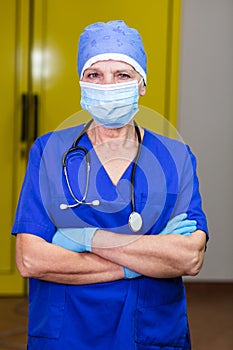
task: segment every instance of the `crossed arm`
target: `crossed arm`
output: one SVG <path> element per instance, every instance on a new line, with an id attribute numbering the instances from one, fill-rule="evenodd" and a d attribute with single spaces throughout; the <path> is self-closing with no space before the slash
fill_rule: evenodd
<path id="1" fill-rule="evenodd" d="M 47 242 L 41 238 L 31 234 L 22 233 L 17 235 L 16 244 L 16 261 L 18 269 L 23 277 L 31 277 L 59 283 L 76 284 L 86 284 L 112 281 L 124 278 L 124 271 L 122 265 L 145 276 L 163 278 L 174 277 L 184 275 L 196 275 L 200 270 L 203 262 L 206 239 L 206 234 L 202 231 L 196 231 L 188 236 L 176 234 L 153 235 L 149 236 L 145 235 L 140 236 L 116 234 L 106 231 L 98 230 L 94 236 L 92 243 L 92 252 L 87 252 L 77 253 Z"/>
<path id="2" fill-rule="evenodd" d="M 17 234 L 16 243 L 16 265 L 22 277 L 27 278 L 36 278 L 47 281 L 59 283 L 71 284 L 75 285 L 82 284 L 86 284 L 118 280 L 123 278 L 123 271 L 122 267 L 112 262 L 91 253 L 78 253 L 68 250 L 56 245 L 49 243 L 43 239 L 32 234 L 24 233 Z"/>
<path id="3" fill-rule="evenodd" d="M 120 265 L 126 267 L 143 275 L 151 277 L 164 278 L 198 274 L 203 263 L 206 240 L 206 234 L 202 231 L 198 230 L 191 234 L 187 237 L 179 234 L 165 235 L 149 235 L 137 236 L 121 235 L 99 230 L 94 237 L 92 246 L 92 250 L 95 254 Z"/>

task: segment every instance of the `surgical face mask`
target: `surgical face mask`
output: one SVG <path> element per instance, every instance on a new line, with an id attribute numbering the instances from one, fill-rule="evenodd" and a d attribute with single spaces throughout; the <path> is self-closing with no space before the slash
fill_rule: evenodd
<path id="1" fill-rule="evenodd" d="M 83 109 L 87 110 L 96 121 L 107 128 L 119 128 L 129 123 L 137 112 L 138 110 L 138 101 L 139 97 L 138 88 L 138 81 L 136 80 L 124 83 L 110 84 L 98 84 L 80 81 L 81 93 L 81 105 Z"/>

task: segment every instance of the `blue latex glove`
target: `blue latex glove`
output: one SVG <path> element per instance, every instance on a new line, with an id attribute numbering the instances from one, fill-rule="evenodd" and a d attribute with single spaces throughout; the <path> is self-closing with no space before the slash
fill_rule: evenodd
<path id="1" fill-rule="evenodd" d="M 124 279 L 132 279 L 140 276 L 142 275 L 138 273 L 125 267 L 123 267 L 124 273 Z"/>
<path id="2" fill-rule="evenodd" d="M 196 231 L 197 227 L 197 221 L 195 220 L 186 220 L 187 216 L 186 212 L 181 214 L 176 216 L 172 219 L 168 221 L 167 225 L 165 227 L 159 234 L 180 234 L 185 236 L 189 236 L 192 232 Z"/>
<path id="3" fill-rule="evenodd" d="M 78 252 L 92 252 L 92 241 L 95 233 L 98 228 L 88 227 L 84 227 L 86 228 L 58 228 L 52 240 L 53 245 L 54 244 L 73 251 Z"/>

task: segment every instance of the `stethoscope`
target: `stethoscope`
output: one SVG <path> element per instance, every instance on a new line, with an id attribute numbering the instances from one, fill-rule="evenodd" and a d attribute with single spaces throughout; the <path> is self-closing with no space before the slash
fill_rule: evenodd
<path id="1" fill-rule="evenodd" d="M 89 186 L 90 174 L 90 156 L 88 150 L 84 147 L 77 145 L 82 137 L 87 131 L 93 121 L 94 120 L 90 120 L 76 138 L 72 146 L 63 154 L 62 161 L 62 166 L 65 178 L 66 184 L 68 188 L 70 194 L 75 202 L 76 203 L 71 204 L 67 204 L 63 203 L 60 204 L 60 209 L 65 210 L 70 208 L 74 208 L 82 204 L 85 205 L 96 206 L 100 206 L 100 200 L 96 199 L 90 202 L 86 201 Z M 67 163 L 68 155 L 75 151 L 83 151 L 86 165 L 86 182 L 83 196 L 81 200 L 76 197 L 71 187 L 67 170 Z M 136 211 L 135 204 L 134 185 L 135 187 L 135 174 L 137 166 L 141 151 L 142 143 L 140 131 L 138 125 L 134 120 L 134 125 L 138 140 L 138 147 L 136 156 L 134 162 L 131 177 L 131 201 L 132 211 L 129 217 L 128 222 L 130 228 L 133 232 L 137 232 L 141 229 L 142 225 L 142 218 L 141 214 Z"/>

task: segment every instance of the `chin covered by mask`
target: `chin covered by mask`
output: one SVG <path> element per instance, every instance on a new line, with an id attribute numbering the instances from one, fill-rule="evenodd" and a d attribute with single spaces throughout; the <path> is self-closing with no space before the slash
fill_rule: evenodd
<path id="1" fill-rule="evenodd" d="M 137 79 L 126 83 L 108 84 L 98 84 L 80 81 L 81 93 L 81 107 L 89 112 L 93 119 L 106 128 L 119 128 L 127 124 L 131 121 L 138 110 L 138 98 L 139 100 L 138 83 Z"/>

